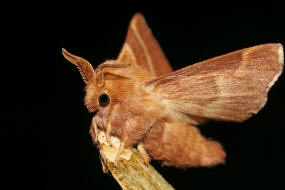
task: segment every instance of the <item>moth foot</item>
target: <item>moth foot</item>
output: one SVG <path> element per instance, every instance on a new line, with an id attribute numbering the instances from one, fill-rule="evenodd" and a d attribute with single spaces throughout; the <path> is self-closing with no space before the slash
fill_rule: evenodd
<path id="1" fill-rule="evenodd" d="M 103 174 L 104 173 L 108 173 L 108 171 L 107 167 L 105 163 L 102 159 L 100 159 L 102 167 Z"/>
<path id="2" fill-rule="evenodd" d="M 90 133 L 92 137 L 93 144 L 97 144 L 99 143 L 98 138 L 98 131 L 99 133 L 98 127 L 96 122 L 96 118 L 94 117 L 93 116 L 92 121 L 90 127 Z"/>
<path id="3" fill-rule="evenodd" d="M 139 143 L 137 146 L 137 148 L 139 152 L 139 153 L 141 156 L 143 160 L 145 165 L 149 164 L 150 160 L 150 158 L 144 147 L 142 143 Z"/>
<path id="4" fill-rule="evenodd" d="M 91 134 L 93 144 L 95 145 L 98 144 L 99 140 L 98 142 L 98 134 L 97 125 L 94 125 L 93 121 L 90 127 L 89 133 Z"/>
<path id="5" fill-rule="evenodd" d="M 107 143 L 111 146 L 113 146 L 112 143 L 110 134 L 107 133 L 106 136 Z"/>
<path id="6" fill-rule="evenodd" d="M 114 160 L 114 166 L 117 167 L 119 160 L 120 162 L 121 155 L 125 149 L 125 145 L 124 142 L 121 142 L 120 146 Z"/>

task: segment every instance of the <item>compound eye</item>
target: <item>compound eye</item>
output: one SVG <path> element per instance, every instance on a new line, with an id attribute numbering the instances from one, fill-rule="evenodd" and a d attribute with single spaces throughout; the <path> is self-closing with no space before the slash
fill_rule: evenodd
<path id="1" fill-rule="evenodd" d="M 104 93 L 105 94 L 101 94 L 99 97 L 99 104 L 101 107 L 105 107 L 109 105 L 110 101 L 110 99 L 108 95 Z"/>

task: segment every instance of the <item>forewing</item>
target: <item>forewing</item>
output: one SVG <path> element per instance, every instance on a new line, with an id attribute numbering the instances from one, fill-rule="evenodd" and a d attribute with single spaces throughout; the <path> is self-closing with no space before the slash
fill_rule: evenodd
<path id="1" fill-rule="evenodd" d="M 126 39 L 118 58 L 119 61 L 129 63 L 136 64 L 140 66 L 144 69 L 148 71 L 154 76 L 160 76 L 171 72 L 172 71 L 171 67 L 166 58 L 157 41 L 153 35 L 151 31 L 147 25 L 144 18 L 140 13 L 135 14 L 130 23 Z"/>
<path id="2" fill-rule="evenodd" d="M 266 103 L 268 91 L 280 75 L 283 69 L 283 49 L 281 44 L 265 44 L 237 51 L 211 59 L 189 66 L 177 71 L 157 78 L 147 83 L 147 88 L 155 94 L 157 100 L 165 106 L 167 112 L 177 119 L 186 120 L 191 117 L 206 118 L 217 120 L 234 121 L 240 122 L 248 118 L 253 114 L 257 113 Z M 198 122 L 191 122 L 197 124 Z"/>

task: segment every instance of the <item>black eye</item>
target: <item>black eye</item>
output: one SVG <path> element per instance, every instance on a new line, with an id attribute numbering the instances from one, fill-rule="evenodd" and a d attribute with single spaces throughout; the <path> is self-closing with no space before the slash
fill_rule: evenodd
<path id="1" fill-rule="evenodd" d="M 110 99 L 108 95 L 104 93 L 105 94 L 101 94 L 99 97 L 99 104 L 101 107 L 105 107 L 108 106 L 108 105 L 110 101 Z"/>

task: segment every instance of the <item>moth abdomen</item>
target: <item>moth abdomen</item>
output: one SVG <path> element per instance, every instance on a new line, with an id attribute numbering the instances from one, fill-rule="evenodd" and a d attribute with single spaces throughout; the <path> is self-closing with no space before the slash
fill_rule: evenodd
<path id="1" fill-rule="evenodd" d="M 144 141 L 144 146 L 149 155 L 154 159 L 162 161 L 162 164 L 168 166 L 182 167 L 212 166 L 218 164 L 223 164 L 225 161 L 226 154 L 223 149 L 222 145 L 216 141 L 209 140 L 202 136 L 198 128 L 197 127 L 178 122 L 160 122 L 155 125 L 149 132 Z"/>

